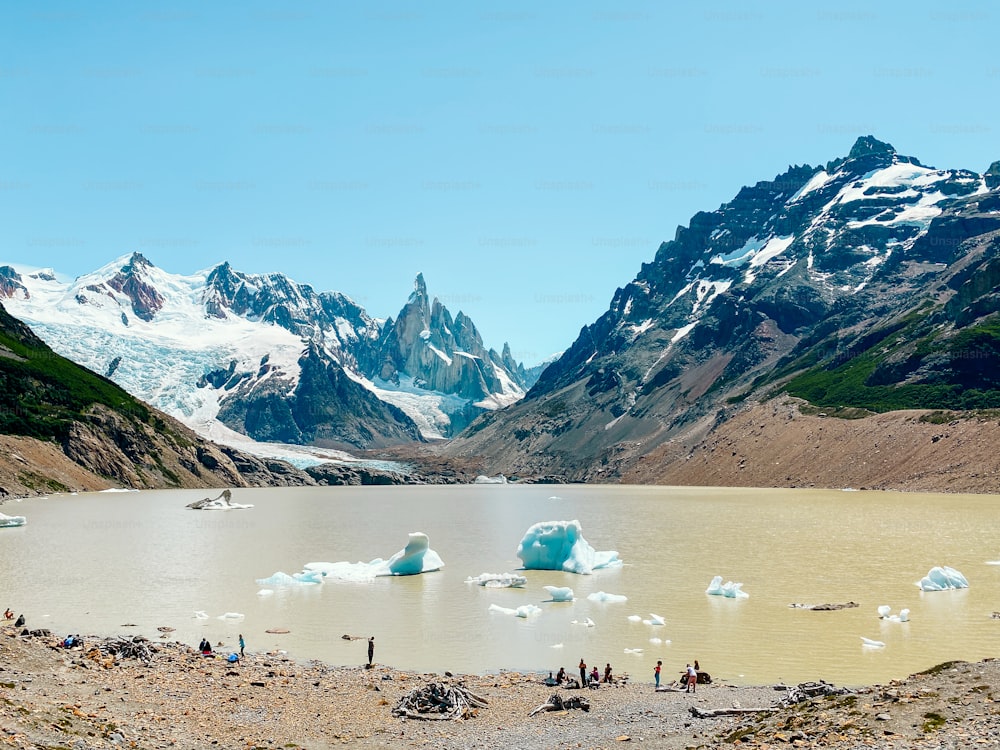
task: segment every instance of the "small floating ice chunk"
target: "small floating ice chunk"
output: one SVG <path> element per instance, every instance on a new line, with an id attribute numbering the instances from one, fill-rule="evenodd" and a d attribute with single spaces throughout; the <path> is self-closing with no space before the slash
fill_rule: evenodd
<path id="1" fill-rule="evenodd" d="M 488 611 L 491 611 L 523 618 L 538 614 L 542 611 L 541 608 L 531 604 L 523 605 L 513 609 L 500 606 L 496 604 L 491 604 Z"/>
<path id="2" fill-rule="evenodd" d="M 569 602 L 573 601 L 575 597 L 573 589 L 568 587 L 559 587 L 546 585 L 542 588 L 549 592 L 552 601 L 557 602 Z"/>
<path id="3" fill-rule="evenodd" d="M 559 570 L 581 574 L 590 574 L 596 569 L 621 566 L 617 551 L 596 551 L 582 535 L 581 525 L 577 519 L 571 521 L 547 521 L 534 524 L 525 533 L 517 549 L 517 556 L 522 560 L 524 569 Z"/>
<path id="4" fill-rule="evenodd" d="M 662 639 L 661 639 L 657 637 L 653 637 L 649 639 L 650 643 L 658 645 L 663 643 Z"/>
<path id="5" fill-rule="evenodd" d="M 654 613 L 650 613 L 651 624 L 656 625 L 665 625 L 665 621 L 663 617 Z"/>
<path id="6" fill-rule="evenodd" d="M 627 617 L 628 620 L 632 622 L 638 622 L 642 621 L 642 619 L 640 615 L 634 614 Z"/>
<path id="7" fill-rule="evenodd" d="M 227 612 L 217 617 L 217 619 L 223 620 L 236 621 L 240 621 L 244 619 L 245 615 L 241 613 L 231 612 Z"/>
<path id="8" fill-rule="evenodd" d="M 575 620 L 571 621 L 571 624 L 577 624 L 582 625 L 588 627 L 594 627 L 596 623 L 590 618 L 585 619 L 587 620 L 581 621 Z"/>
<path id="9" fill-rule="evenodd" d="M 969 588 L 968 580 L 958 571 L 952 568 L 945 566 L 935 566 L 916 585 L 924 591 L 938 591 L 952 589 Z"/>
<path id="10" fill-rule="evenodd" d="M 643 650 L 642 648 L 625 648 L 623 653 L 630 654 L 642 654 Z"/>
<path id="11" fill-rule="evenodd" d="M 209 619 L 209 615 L 204 611 L 195 611 L 193 616 L 197 619 Z"/>
<path id="12" fill-rule="evenodd" d="M 722 596 L 726 598 L 748 598 L 749 594 L 741 590 L 743 583 L 736 583 L 729 581 L 723 584 L 722 576 L 717 575 L 712 580 L 709 586 L 706 590 L 705 594 Z"/>
<path id="13" fill-rule="evenodd" d="M 270 596 L 274 594 L 274 591 L 271 589 L 265 589 L 258 590 L 257 596 L 262 597 Z"/>
<path id="14" fill-rule="evenodd" d="M 880 618 L 884 618 L 888 617 L 891 611 L 891 607 L 888 605 L 880 605 L 877 609 L 878 614 Z"/>
<path id="15" fill-rule="evenodd" d="M 597 602 L 614 603 L 619 603 L 627 601 L 627 597 L 624 595 L 613 594 L 602 591 L 598 591 L 588 595 L 588 600 Z"/>
<path id="16" fill-rule="evenodd" d="M 527 577 L 512 573 L 483 573 L 475 577 L 470 577 L 466 579 L 466 583 L 474 583 L 482 587 L 497 588 L 524 587 L 527 582 Z"/>
<path id="17" fill-rule="evenodd" d="M 880 648 L 885 647 L 885 643 L 881 641 L 871 639 L 861 636 L 861 639 L 864 646 L 875 648 Z"/>
<path id="18" fill-rule="evenodd" d="M 563 648 L 564 646 L 564 644 L 562 643 L 552 644 L 551 648 Z"/>
<path id="19" fill-rule="evenodd" d="M 256 579 L 256 583 L 262 586 L 285 587 L 303 585 L 313 585 L 322 583 L 323 575 L 322 571 L 306 571 L 292 575 L 279 571 L 266 578 Z"/>

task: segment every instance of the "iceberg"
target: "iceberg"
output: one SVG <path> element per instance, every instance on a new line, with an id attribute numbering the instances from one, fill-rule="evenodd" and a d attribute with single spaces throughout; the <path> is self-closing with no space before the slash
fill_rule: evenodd
<path id="1" fill-rule="evenodd" d="M 559 570 L 581 574 L 590 574 L 596 569 L 621 566 L 617 551 L 597 551 L 583 538 L 581 526 L 578 520 L 571 521 L 547 521 L 534 524 L 525 533 L 518 547 L 516 555 L 522 560 L 524 569 Z"/>
<path id="2" fill-rule="evenodd" d="M 483 587 L 496 588 L 524 587 L 527 582 L 527 577 L 512 573 L 484 573 L 478 576 L 466 578 L 466 583 L 474 583 Z"/>
<path id="3" fill-rule="evenodd" d="M 891 614 L 891 607 L 887 605 L 882 605 L 877 608 L 880 619 L 882 619 L 893 622 L 908 622 L 910 610 L 906 608 L 902 609 L 898 614 Z"/>
<path id="4" fill-rule="evenodd" d="M 862 636 L 861 639 L 864 647 L 868 647 L 877 648 L 881 648 L 885 647 L 885 643 L 881 641 L 869 639 Z"/>
<path id="5" fill-rule="evenodd" d="M 26 516 L 10 516 L 0 513 L 0 528 L 20 527 L 26 524 Z"/>
<path id="6" fill-rule="evenodd" d="M 508 482 L 507 478 L 502 473 L 494 477 L 482 475 L 477 476 L 474 480 L 473 484 L 507 484 Z"/>
<path id="7" fill-rule="evenodd" d="M 709 586 L 706 590 L 706 594 L 722 596 L 726 598 L 748 598 L 749 594 L 741 590 L 743 583 L 735 583 L 729 580 L 723 585 L 721 576 L 716 575 L 712 580 Z"/>
<path id="8" fill-rule="evenodd" d="M 264 586 L 293 586 L 303 584 L 320 584 L 326 579 L 355 582 L 371 582 L 375 577 L 413 575 L 439 570 L 444 564 L 438 553 L 430 548 L 428 536 L 421 532 L 409 533 L 409 541 L 405 547 L 387 560 L 377 558 L 369 562 L 311 562 L 306 564 L 302 572 L 290 576 L 280 571 L 269 578 L 257 579 L 257 584 Z"/>
<path id="9" fill-rule="evenodd" d="M 531 604 L 523 605 L 514 609 L 503 607 L 496 604 L 491 604 L 488 611 L 524 618 L 541 613 L 541 608 Z"/>
<path id="10" fill-rule="evenodd" d="M 952 589 L 969 588 L 968 580 L 958 571 L 952 568 L 945 566 L 935 566 L 929 571 L 927 575 L 915 584 L 923 591 L 938 591 Z"/>
<path id="11" fill-rule="evenodd" d="M 323 578 L 322 573 L 315 571 L 305 571 L 292 575 L 279 571 L 266 578 L 256 579 L 256 583 L 261 586 L 270 587 L 286 587 L 300 585 L 315 585 L 323 582 Z"/>
<path id="12" fill-rule="evenodd" d="M 619 603 L 627 601 L 627 596 L 622 595 L 607 593 L 603 591 L 595 592 L 588 595 L 588 600 L 597 602 L 614 603 Z"/>
<path id="13" fill-rule="evenodd" d="M 231 490 L 225 489 L 220 495 L 214 498 L 205 498 L 201 500 L 190 503 L 186 507 L 191 509 L 202 510 L 220 510 L 247 509 L 255 507 L 251 504 L 231 503 Z"/>
<path id="14" fill-rule="evenodd" d="M 572 588 L 566 587 L 559 587 L 547 585 L 543 587 L 551 595 L 551 601 L 556 602 L 570 602 L 574 600 L 575 596 Z"/>

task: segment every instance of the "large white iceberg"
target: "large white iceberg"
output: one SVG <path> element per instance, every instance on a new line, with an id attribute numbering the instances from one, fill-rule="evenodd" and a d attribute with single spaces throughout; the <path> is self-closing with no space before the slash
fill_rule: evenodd
<path id="1" fill-rule="evenodd" d="M 512 573 L 482 573 L 480 576 L 466 578 L 466 583 L 474 583 L 480 586 L 490 588 L 506 588 L 515 587 L 519 588 L 525 586 L 527 582 L 527 578 L 518 574 Z"/>
<path id="2" fill-rule="evenodd" d="M 925 591 L 938 591 L 952 589 L 969 588 L 968 580 L 958 571 L 952 568 L 945 566 L 935 566 L 929 571 L 927 575 L 915 584 Z"/>
<path id="3" fill-rule="evenodd" d="M 706 594 L 722 596 L 726 598 L 748 598 L 749 594 L 741 590 L 743 583 L 736 583 L 729 581 L 723 584 L 722 576 L 717 575 L 712 580 L 709 586 L 706 590 Z"/>
<path id="4" fill-rule="evenodd" d="M 522 561 L 524 569 L 559 570 L 581 574 L 590 574 L 596 569 L 619 566 L 623 563 L 618 558 L 618 551 L 597 551 L 583 538 L 581 526 L 578 520 L 570 521 L 549 521 L 537 523 L 530 527 L 523 536 L 516 553 Z"/>
<path id="5" fill-rule="evenodd" d="M 280 572 L 268 578 L 257 579 L 257 584 L 267 586 L 284 586 L 321 583 L 327 578 L 344 581 L 365 582 L 370 581 L 377 577 L 411 575 L 439 570 L 444 564 L 438 553 L 430 548 L 428 536 L 421 532 L 409 533 L 409 540 L 405 548 L 401 550 L 387 560 L 378 557 L 370 562 L 310 562 L 305 565 L 303 572 L 291 576 Z"/>

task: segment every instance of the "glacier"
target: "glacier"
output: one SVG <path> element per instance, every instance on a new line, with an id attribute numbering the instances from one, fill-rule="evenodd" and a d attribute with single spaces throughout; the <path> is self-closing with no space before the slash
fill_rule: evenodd
<path id="1" fill-rule="evenodd" d="M 741 590 L 743 583 L 735 583 L 728 580 L 724 585 L 722 576 L 717 575 L 712 580 L 709 586 L 706 590 L 705 594 L 716 595 L 734 599 L 743 598 L 748 598 L 749 594 Z"/>
<path id="2" fill-rule="evenodd" d="M 618 557 L 617 551 L 596 551 L 582 535 L 582 529 L 579 520 L 570 521 L 545 521 L 534 524 L 525 533 L 517 549 L 516 555 L 522 560 L 524 569 L 559 570 L 580 574 L 590 574 L 597 569 L 622 566 L 622 562 Z"/>
<path id="3" fill-rule="evenodd" d="M 280 571 L 268 578 L 257 579 L 256 584 L 264 586 L 293 586 L 305 584 L 317 584 L 329 579 L 351 582 L 368 582 L 378 577 L 415 575 L 439 570 L 445 565 L 439 554 L 430 548 L 428 536 L 422 532 L 411 532 L 406 546 L 387 560 L 377 558 L 369 562 L 311 562 L 306 564 L 302 572 L 290 576 Z"/>
<path id="4" fill-rule="evenodd" d="M 968 588 L 969 584 L 965 576 L 955 569 L 945 566 L 935 566 L 919 581 L 915 584 L 923 591 L 938 591 L 952 589 Z"/>

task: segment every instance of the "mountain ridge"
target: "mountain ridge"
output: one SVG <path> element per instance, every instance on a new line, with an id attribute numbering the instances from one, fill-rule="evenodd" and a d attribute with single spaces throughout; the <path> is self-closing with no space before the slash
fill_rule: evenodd
<path id="1" fill-rule="evenodd" d="M 872 412 L 904 408 L 964 409 L 1000 406 L 1000 393 L 994 387 L 976 388 L 984 374 L 1000 364 L 992 317 L 999 308 L 996 293 L 1000 197 L 983 176 L 969 171 L 927 167 L 869 135 L 858 139 L 847 155 L 820 166 L 793 166 L 773 179 L 739 189 L 734 199 L 709 212 L 698 212 L 640 268 L 634 280 L 614 293 L 607 312 L 585 328 L 563 356 L 545 370 L 523 400 L 500 414 L 483 415 L 444 450 L 447 455 L 484 458 L 489 471 L 515 475 L 551 474 L 571 481 L 620 481 L 660 447 L 706 424 L 702 431 L 717 429 L 747 404 L 753 405 L 785 391 L 820 406 L 856 405 Z"/>

